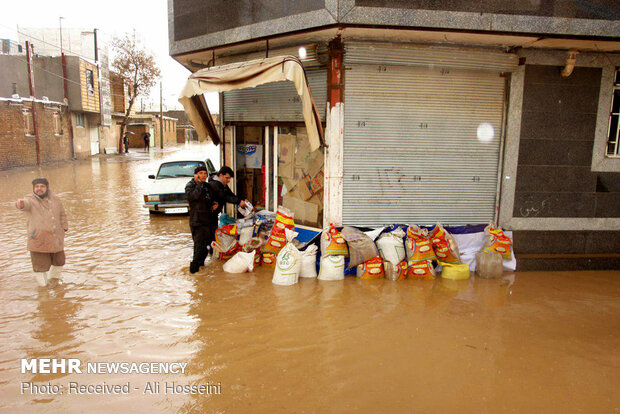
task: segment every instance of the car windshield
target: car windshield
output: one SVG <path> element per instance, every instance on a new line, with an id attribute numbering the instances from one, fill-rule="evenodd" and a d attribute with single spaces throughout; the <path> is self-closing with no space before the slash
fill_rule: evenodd
<path id="1" fill-rule="evenodd" d="M 205 166 L 205 163 L 200 161 L 180 161 L 178 162 L 173 162 L 163 163 L 160 167 L 156 179 L 170 178 L 183 177 L 194 177 L 194 169 L 199 166 Z"/>

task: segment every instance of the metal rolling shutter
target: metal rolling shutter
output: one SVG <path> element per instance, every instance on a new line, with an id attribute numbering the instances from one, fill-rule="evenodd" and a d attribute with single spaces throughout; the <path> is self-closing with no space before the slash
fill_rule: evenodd
<path id="1" fill-rule="evenodd" d="M 224 116 L 226 122 L 243 121 L 259 121 L 303 122 L 301 99 L 297 93 L 292 82 L 285 81 L 266 84 L 257 87 L 232 91 L 224 93 Z M 322 121 L 324 121 L 327 95 L 327 76 L 325 68 L 320 70 L 306 71 L 311 91 Z"/>
<path id="2" fill-rule="evenodd" d="M 493 219 L 494 213 L 503 105 L 504 81 L 498 72 L 412 65 L 393 66 L 356 64 L 348 63 L 346 72 L 345 104 L 343 214 L 343 224 L 366 226 L 378 226 L 391 223 L 432 224 L 439 220 L 444 224 L 455 225 L 485 223 Z M 491 142 L 480 142 L 477 137 L 478 125 L 488 123 L 495 129 Z"/>

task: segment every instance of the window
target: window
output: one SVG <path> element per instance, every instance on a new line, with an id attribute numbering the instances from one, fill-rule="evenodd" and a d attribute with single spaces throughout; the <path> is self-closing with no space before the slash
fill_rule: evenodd
<path id="1" fill-rule="evenodd" d="M 85 119 L 84 114 L 80 113 L 76 113 L 76 126 L 79 127 L 85 127 Z"/>
<path id="2" fill-rule="evenodd" d="M 62 135 L 63 133 L 62 120 L 62 113 L 60 112 L 54 112 L 53 114 L 54 128 L 54 133 L 57 135 Z"/>
<path id="3" fill-rule="evenodd" d="M 609 123 L 607 139 L 607 150 L 606 155 L 609 157 L 620 158 L 620 143 L 619 141 L 620 125 L 620 69 L 616 68 L 614 77 L 613 92 Z"/>
<path id="4" fill-rule="evenodd" d="M 24 122 L 25 134 L 28 135 L 34 135 L 34 125 L 33 114 L 31 110 L 29 109 L 24 109 L 23 112 Z"/>
<path id="5" fill-rule="evenodd" d="M 88 69 L 86 71 L 86 82 L 87 90 L 89 94 L 94 94 L 94 80 L 93 71 Z"/>

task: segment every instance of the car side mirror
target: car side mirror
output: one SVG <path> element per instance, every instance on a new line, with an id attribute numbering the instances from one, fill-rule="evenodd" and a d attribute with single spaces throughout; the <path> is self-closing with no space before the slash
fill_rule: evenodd
<path id="1" fill-rule="evenodd" d="M 155 179 L 155 175 L 151 175 L 153 174 L 147 176 L 149 177 L 147 178 L 151 179 Z"/>

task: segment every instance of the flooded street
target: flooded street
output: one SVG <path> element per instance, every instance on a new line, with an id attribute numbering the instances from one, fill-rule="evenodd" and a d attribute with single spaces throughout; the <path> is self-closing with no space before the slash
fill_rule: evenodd
<path id="1" fill-rule="evenodd" d="M 221 262 L 209 263 L 197 275 L 188 274 L 192 245 L 187 216 L 148 215 L 141 196 L 164 153 L 153 152 L 149 155 L 114 156 L 48 166 L 0 172 L 0 412 L 19 412 L 254 413 L 290 412 L 309 413 L 449 413 L 608 413 L 620 411 L 620 335 L 620 272 L 577 272 L 515 273 L 498 280 L 481 279 L 420 281 L 358 280 L 351 277 L 335 282 L 303 280 L 291 287 L 271 285 L 271 269 L 259 268 L 251 274 L 233 275 L 221 272 Z M 40 175 L 48 177 L 51 189 L 63 200 L 69 223 L 65 246 L 64 285 L 54 289 L 37 288 L 26 247 L 25 215 L 14 207 L 14 201 L 32 191 L 31 180 Z M 83 364 L 90 362 L 188 362 L 184 374 L 21 374 L 21 358 L 79 358 Z M 121 395 L 67 395 L 68 382 L 83 384 L 130 384 L 132 392 Z M 164 393 L 164 383 L 179 384 L 217 384 L 222 393 L 206 395 Z M 21 382 L 64 385 L 65 393 L 57 395 L 22 393 Z M 162 383 L 160 393 L 143 393 L 148 382 Z M 175 156 L 187 152 L 207 154 L 206 146 L 178 150 Z M 218 151 L 207 153 L 216 163 Z"/>

